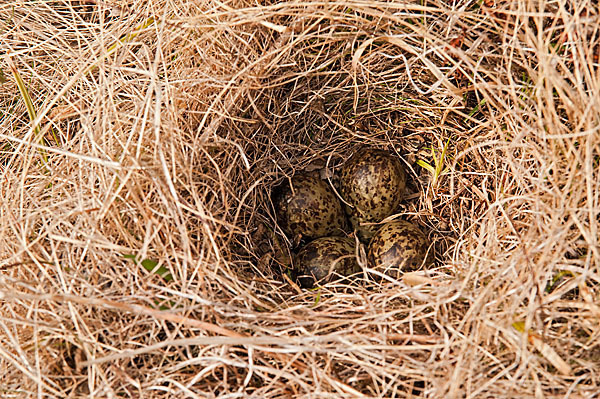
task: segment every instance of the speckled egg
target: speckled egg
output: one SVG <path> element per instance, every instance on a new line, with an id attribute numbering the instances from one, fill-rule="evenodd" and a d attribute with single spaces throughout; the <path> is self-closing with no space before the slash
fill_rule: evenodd
<path id="1" fill-rule="evenodd" d="M 428 254 L 428 250 L 430 245 L 427 236 L 415 225 L 409 222 L 402 220 L 395 220 L 385 224 L 377 231 L 371 241 L 368 250 L 368 260 L 371 267 L 383 273 L 392 277 L 397 278 L 405 271 L 413 271 L 421 267 L 424 263 L 425 258 Z"/>
<path id="2" fill-rule="evenodd" d="M 278 222 L 286 234 L 297 243 L 301 238 L 310 239 L 335 235 L 342 235 L 346 227 L 346 219 L 340 202 L 326 182 L 311 174 L 303 173 L 292 177 L 291 181 L 279 188 L 274 196 L 274 204 L 277 214 Z"/>
<path id="3" fill-rule="evenodd" d="M 406 173 L 399 159 L 386 151 L 366 148 L 354 154 L 345 164 L 342 169 L 340 179 L 340 191 L 342 198 L 352 206 L 345 205 L 345 209 L 353 226 L 361 240 L 368 242 L 375 233 L 381 226 L 376 224 L 366 225 L 360 223 L 377 223 L 394 213 L 397 209 L 404 195 L 406 184 Z"/>
<path id="4" fill-rule="evenodd" d="M 321 237 L 309 243 L 299 250 L 294 260 L 294 265 L 298 273 L 298 278 L 302 287 L 311 287 L 316 283 L 323 283 L 328 282 L 333 276 L 348 276 L 361 270 L 356 260 L 355 254 L 354 241 L 346 237 Z"/>

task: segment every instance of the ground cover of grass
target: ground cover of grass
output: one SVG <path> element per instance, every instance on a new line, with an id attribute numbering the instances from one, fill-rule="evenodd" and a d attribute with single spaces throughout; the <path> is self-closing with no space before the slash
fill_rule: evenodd
<path id="1" fill-rule="evenodd" d="M 600 204 L 600 17 L 597 3 L 588 0 L 376 1 L 25 0 L 0 3 L 0 397 L 12 398 L 284 398 L 288 397 L 341 398 L 588 398 L 600 391 L 600 250 L 598 239 Z M 382 148 L 401 156 L 411 177 L 407 197 L 396 216 L 420 224 L 434 243 L 435 266 L 408 279 L 380 282 L 365 276 L 351 284 L 332 284 L 313 290 L 301 290 L 286 275 L 291 247 L 273 217 L 270 189 L 302 169 L 319 170 L 334 181 L 340 166 L 361 145 Z"/>

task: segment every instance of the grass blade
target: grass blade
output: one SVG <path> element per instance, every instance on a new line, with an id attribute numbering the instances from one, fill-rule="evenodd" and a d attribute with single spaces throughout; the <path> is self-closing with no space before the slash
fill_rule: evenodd
<path id="1" fill-rule="evenodd" d="M 149 259 L 145 259 L 138 263 L 136 256 L 132 254 L 127 254 L 122 256 L 127 259 L 131 259 L 136 265 L 139 264 L 143 267 L 149 272 L 157 274 L 163 278 L 167 281 L 172 281 L 173 277 L 169 270 L 162 266 L 157 267 L 159 262 L 155 260 Z"/>
<path id="2" fill-rule="evenodd" d="M 424 168 L 430 172 L 430 173 L 435 174 L 435 168 L 425 161 L 423 160 L 417 160 L 416 164 Z"/>
<path id="3" fill-rule="evenodd" d="M 16 66 L 12 60 L 8 55 L 6 58 L 7 63 L 9 66 L 17 84 L 20 93 L 26 105 L 27 111 L 31 122 L 35 123 L 37 115 L 30 95 L 26 85 L 19 72 Z M 40 136 L 40 130 L 39 125 L 36 124 L 33 128 L 33 131 L 35 135 L 35 141 L 38 141 L 40 145 L 44 146 L 47 145 L 44 138 Z M 48 161 L 48 157 L 46 151 L 40 148 L 40 153 L 45 165 Z"/>
<path id="4" fill-rule="evenodd" d="M 100 64 L 103 60 L 111 55 L 119 48 L 124 44 L 130 42 L 138 36 L 143 30 L 152 25 L 155 21 L 155 17 L 150 17 L 145 21 L 134 28 L 132 33 L 127 34 L 123 36 L 117 41 L 107 49 L 106 53 L 105 53 L 94 63 L 87 68 L 86 74 L 96 69 Z"/>

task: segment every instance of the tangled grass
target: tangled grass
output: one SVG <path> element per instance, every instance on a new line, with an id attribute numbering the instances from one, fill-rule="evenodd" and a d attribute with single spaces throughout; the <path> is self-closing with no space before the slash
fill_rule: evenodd
<path id="1" fill-rule="evenodd" d="M 590 0 L 493 1 L 289 1 L 285 2 L 173 0 L 7 0 L 0 5 L 0 42 L 2 81 L 0 88 L 0 301 L 0 389 L 4 398 L 140 398 L 285 397 L 464 398 L 592 398 L 600 391 L 600 256 L 598 238 L 600 203 L 600 18 L 597 4 Z M 398 215 L 422 225 L 435 244 L 436 267 L 399 281 L 373 281 L 367 276 L 350 285 L 332 284 L 304 291 L 286 276 L 290 247 L 274 220 L 270 189 L 299 170 L 313 169 L 330 178 L 356 148 L 367 145 L 397 152 L 410 172 L 409 193 Z"/>

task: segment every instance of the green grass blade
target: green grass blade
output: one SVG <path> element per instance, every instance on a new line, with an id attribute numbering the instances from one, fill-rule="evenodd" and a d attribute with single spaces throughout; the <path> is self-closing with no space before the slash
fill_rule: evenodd
<path id="1" fill-rule="evenodd" d="M 438 159 L 434 157 L 435 162 L 436 164 L 435 173 L 433 181 L 435 185 L 441 176 L 445 171 L 444 168 L 444 164 L 447 151 L 450 142 L 450 138 L 449 137 L 443 148 L 440 157 L 438 161 Z"/>
<path id="2" fill-rule="evenodd" d="M 157 268 L 158 264 L 158 261 L 150 259 L 145 259 L 138 263 L 136 255 L 130 254 L 123 255 L 124 258 L 132 260 L 136 265 L 139 264 L 143 267 L 148 271 L 157 274 L 163 278 L 167 281 L 172 281 L 173 277 L 169 270 L 165 267 L 161 266 Z"/>
<path id="3" fill-rule="evenodd" d="M 172 275 L 168 269 L 162 266 L 161 266 L 157 268 L 158 264 L 158 262 L 154 260 L 148 259 L 144 259 L 141 263 L 141 264 L 144 268 L 150 272 L 154 272 L 162 277 L 167 281 L 172 281 L 173 279 Z"/>
<path id="4" fill-rule="evenodd" d="M 512 327 L 519 332 L 523 333 L 524 331 L 525 333 L 525 322 L 523 321 L 517 321 L 513 323 L 512 322 Z"/>
<path id="5" fill-rule="evenodd" d="M 138 36 L 143 30 L 152 25 L 155 21 L 154 17 L 150 17 L 145 21 L 134 28 L 133 32 L 125 35 L 108 48 L 106 52 L 93 64 L 87 69 L 86 73 L 90 72 L 97 68 L 103 60 L 111 55 L 118 49 L 123 45 L 130 42 Z"/>
<path id="6" fill-rule="evenodd" d="M 313 306 L 312 306 L 313 308 L 318 306 L 321 300 L 321 293 L 320 288 L 317 292 Z"/>
<path id="7" fill-rule="evenodd" d="M 565 277 L 575 277 L 573 273 L 570 271 L 564 270 L 557 273 L 553 276 L 552 280 L 546 287 L 545 292 L 549 293 L 553 291 L 558 283 Z"/>
<path id="8" fill-rule="evenodd" d="M 432 178 L 431 182 L 432 186 L 436 186 L 439 179 L 442 175 L 448 172 L 448 168 L 444 168 L 445 159 L 450 141 L 450 138 L 448 138 L 438 158 L 436 151 L 432 146 L 431 150 L 432 158 L 435 164 L 435 167 L 429 163 L 423 160 L 417 160 L 416 164 L 422 167 L 428 171 L 432 174 Z"/>
<path id="9" fill-rule="evenodd" d="M 435 174 L 435 168 L 425 161 L 421 160 L 417 160 L 417 165 L 418 165 L 429 171 L 430 173 Z"/>
<path id="10" fill-rule="evenodd" d="M 478 112 L 483 105 L 485 105 L 486 101 L 486 99 L 483 99 L 469 112 L 468 116 L 471 117 L 477 112 Z M 465 120 L 466 122 L 466 119 Z"/>
<path id="11" fill-rule="evenodd" d="M 34 123 L 37 116 L 34 105 L 26 85 L 21 76 L 16 66 L 10 57 L 7 57 L 6 59 L 9 66 L 17 84 L 20 93 L 26 105 L 27 111 L 31 122 Z M 35 137 L 39 144 L 44 146 L 47 145 L 43 137 L 40 136 L 40 130 L 39 125 L 36 124 L 33 128 L 33 132 L 35 133 Z M 48 159 L 46 151 L 40 148 L 40 153 L 44 162 L 47 163 Z"/>

